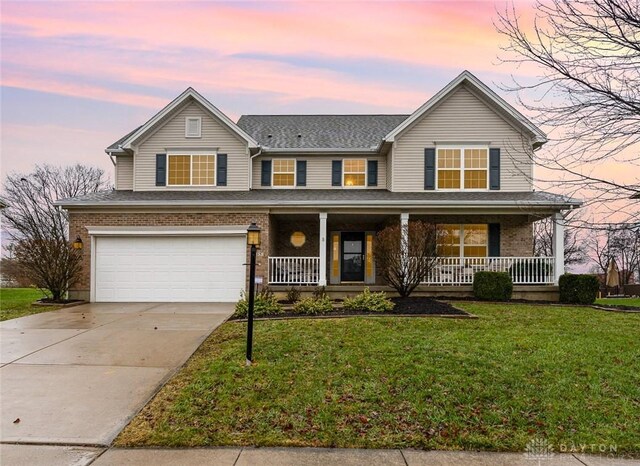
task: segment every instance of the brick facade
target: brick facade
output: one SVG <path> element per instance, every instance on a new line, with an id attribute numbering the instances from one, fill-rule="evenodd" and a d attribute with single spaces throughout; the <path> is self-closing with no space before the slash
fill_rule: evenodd
<path id="1" fill-rule="evenodd" d="M 433 216 L 410 215 L 410 220 L 421 220 L 441 224 L 469 224 L 476 223 L 480 224 L 497 223 L 501 224 L 500 247 L 500 255 L 504 257 L 529 257 L 533 255 L 533 231 L 531 222 L 528 216 L 522 215 L 495 215 L 487 216 L 453 215 L 447 216 L 443 215 Z M 317 215 L 311 218 L 307 215 L 295 215 L 279 216 L 272 216 L 271 224 L 272 232 L 272 242 L 271 251 L 273 256 L 290 256 L 294 257 L 317 256 L 319 244 L 319 221 Z M 379 231 L 392 223 L 400 221 L 400 214 L 390 214 L 386 216 L 377 216 L 375 221 L 370 220 L 367 215 L 362 215 L 360 221 L 356 215 L 349 223 L 338 219 L 329 212 L 327 224 L 327 262 L 329 267 L 330 232 L 345 231 Z M 303 247 L 297 248 L 291 245 L 290 238 L 293 231 L 302 231 L 306 236 L 306 242 Z M 376 268 L 376 284 L 383 284 L 383 280 Z"/>
<path id="2" fill-rule="evenodd" d="M 256 275 L 264 277 L 266 283 L 270 240 L 269 214 L 263 213 L 143 213 L 79 213 L 71 211 L 69 228 L 70 238 L 74 239 L 79 236 L 82 240 L 84 245 L 81 278 L 71 287 L 70 294 L 73 298 L 89 299 L 91 262 L 91 242 L 86 226 L 119 226 L 141 227 L 156 226 L 160 227 L 177 226 L 237 226 L 245 229 L 251 222 L 255 222 L 262 230 L 262 246 L 258 252 Z M 249 260 L 249 248 L 247 248 L 247 264 Z"/>
<path id="3" fill-rule="evenodd" d="M 319 220 L 317 215 L 305 215 L 298 218 L 294 215 L 282 216 L 271 216 L 266 213 L 133 213 L 78 213 L 71 211 L 70 216 L 70 238 L 74 239 L 79 235 L 84 244 L 83 257 L 83 271 L 81 277 L 71 290 L 71 296 L 89 300 L 91 260 L 91 243 L 86 226 L 131 226 L 135 227 L 152 226 L 236 226 L 244 228 L 254 220 L 262 230 L 262 246 L 258 254 L 256 276 L 264 278 L 264 284 L 268 279 L 268 260 L 269 254 L 276 256 L 317 256 L 319 243 Z M 500 215 L 488 216 L 425 216 L 411 215 L 410 218 L 439 223 L 501 223 L 501 257 L 527 257 L 532 255 L 533 235 L 532 226 L 527 216 Z M 327 234 L 333 231 L 378 231 L 396 220 L 399 221 L 399 215 L 389 215 L 371 222 L 364 214 L 360 223 L 355 217 L 351 222 L 338 221 L 330 213 L 328 217 Z M 290 238 L 293 231 L 303 231 L 306 236 L 306 243 L 300 248 L 296 248 L 291 245 Z M 377 275 L 376 284 L 382 281 Z"/>

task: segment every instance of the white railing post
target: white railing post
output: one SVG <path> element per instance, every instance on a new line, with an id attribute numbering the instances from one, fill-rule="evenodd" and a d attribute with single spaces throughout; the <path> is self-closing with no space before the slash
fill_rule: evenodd
<path id="1" fill-rule="evenodd" d="M 320 224 L 319 241 L 319 276 L 317 280 L 319 286 L 326 286 L 327 264 L 327 244 L 326 240 L 327 232 L 327 213 L 320 212 L 319 215 Z"/>
<path id="2" fill-rule="evenodd" d="M 558 284 L 559 278 L 564 272 L 564 219 L 561 212 L 558 212 L 553 215 L 553 252 L 555 260 L 554 261 L 555 264 L 554 269 L 555 274 L 553 283 Z"/>

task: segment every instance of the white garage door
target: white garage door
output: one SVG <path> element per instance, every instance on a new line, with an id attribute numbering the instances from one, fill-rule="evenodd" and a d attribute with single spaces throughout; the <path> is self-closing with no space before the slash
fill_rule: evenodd
<path id="1" fill-rule="evenodd" d="M 197 237 L 97 237 L 95 244 L 95 302 L 236 302 L 245 283 L 245 238 L 240 236 Z"/>

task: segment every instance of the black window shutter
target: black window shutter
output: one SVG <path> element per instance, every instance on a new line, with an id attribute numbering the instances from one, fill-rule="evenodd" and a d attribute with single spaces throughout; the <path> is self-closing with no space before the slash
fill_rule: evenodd
<path id="1" fill-rule="evenodd" d="M 367 163 L 367 180 L 368 186 L 377 186 L 378 182 L 378 160 L 369 160 Z"/>
<path id="2" fill-rule="evenodd" d="M 165 186 L 166 184 L 167 154 L 156 154 L 156 186 Z"/>
<path id="3" fill-rule="evenodd" d="M 488 257 L 500 257 L 500 223 L 492 223 L 488 225 Z"/>
<path id="4" fill-rule="evenodd" d="M 306 172 L 307 162 L 303 160 L 297 160 L 296 163 L 296 185 L 299 186 L 306 186 Z"/>
<path id="5" fill-rule="evenodd" d="M 217 186 L 227 186 L 227 154 L 217 154 L 217 167 L 216 182 Z"/>
<path id="6" fill-rule="evenodd" d="M 261 183 L 262 186 L 269 186 L 271 185 L 271 181 L 272 161 L 270 160 L 262 160 L 262 164 Z"/>
<path id="7" fill-rule="evenodd" d="M 332 163 L 332 186 L 341 186 L 342 184 L 342 161 L 340 160 L 333 160 Z"/>
<path id="8" fill-rule="evenodd" d="M 489 184 L 491 190 L 500 190 L 500 148 L 489 148 L 489 166 L 490 170 L 489 177 Z"/>
<path id="9" fill-rule="evenodd" d="M 435 148 L 424 148 L 424 190 L 435 190 Z"/>

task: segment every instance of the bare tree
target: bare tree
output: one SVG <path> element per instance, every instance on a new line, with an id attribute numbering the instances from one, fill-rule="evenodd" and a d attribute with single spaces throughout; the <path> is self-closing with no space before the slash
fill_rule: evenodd
<path id="1" fill-rule="evenodd" d="M 620 273 L 620 281 L 622 285 L 630 283 L 631 279 L 640 269 L 640 225 L 618 224 L 614 225 L 610 225 L 606 231 L 594 232 L 590 237 L 588 244 L 597 265 L 601 273 L 606 274 L 611 259 L 615 260 Z"/>
<path id="2" fill-rule="evenodd" d="M 583 237 L 584 231 L 571 225 L 571 217 L 577 217 L 570 213 L 579 211 L 571 211 L 565 218 L 566 225 L 564 229 L 564 260 L 566 265 L 576 265 L 585 263 L 588 259 L 587 253 Z M 547 217 L 533 223 L 533 255 L 550 257 L 554 255 L 553 246 L 553 221 L 552 217 Z"/>
<path id="3" fill-rule="evenodd" d="M 640 63 L 640 3 L 636 0 L 539 0 L 534 7 L 534 20 L 525 23 L 513 5 L 499 13 L 496 28 L 509 41 L 500 60 L 511 65 L 533 65 L 539 74 L 531 83 L 521 77 L 502 87 L 517 94 L 519 103 L 554 136 L 543 155 L 536 153 L 536 161 L 545 168 L 557 172 L 556 182 L 566 191 L 588 188 L 591 192 L 589 203 L 606 209 L 612 202 L 640 193 L 640 178 L 625 182 L 605 176 L 600 169 L 603 163 L 624 166 L 627 173 L 640 173 Z M 628 201 L 624 207 L 629 219 L 637 218 L 638 210 Z"/>
<path id="4" fill-rule="evenodd" d="M 401 225 L 393 225 L 385 228 L 377 234 L 374 248 L 375 250 L 376 264 L 386 282 L 398 292 L 401 297 L 408 297 L 415 289 L 429 274 L 436 262 L 437 230 L 435 225 L 420 221 L 411 221 L 405 231 Z"/>
<path id="5" fill-rule="evenodd" d="M 8 205 L 2 212 L 7 222 L 9 234 L 14 242 L 15 260 L 29 278 L 39 287 L 50 292 L 53 300 L 61 300 L 79 274 L 81 257 L 78 252 L 72 249 L 68 237 L 68 217 L 66 211 L 54 205 L 55 200 L 79 196 L 109 188 L 103 169 L 77 165 L 68 167 L 36 166 L 31 174 L 9 174 L 5 181 L 5 199 Z"/>

